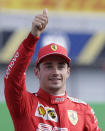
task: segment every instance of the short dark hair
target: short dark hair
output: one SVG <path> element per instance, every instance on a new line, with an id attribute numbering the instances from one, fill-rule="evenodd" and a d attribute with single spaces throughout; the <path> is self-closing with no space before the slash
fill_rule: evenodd
<path id="1" fill-rule="evenodd" d="M 36 69 L 37 67 L 40 71 L 40 64 L 39 62 L 36 66 Z"/>

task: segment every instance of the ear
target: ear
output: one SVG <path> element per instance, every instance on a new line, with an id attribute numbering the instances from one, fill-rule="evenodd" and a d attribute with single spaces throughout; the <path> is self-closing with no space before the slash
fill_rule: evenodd
<path id="1" fill-rule="evenodd" d="M 67 70 L 67 79 L 70 75 L 70 67 L 68 67 Z"/>
<path id="2" fill-rule="evenodd" d="M 36 66 L 34 69 L 34 73 L 37 78 L 39 79 L 39 70 Z"/>

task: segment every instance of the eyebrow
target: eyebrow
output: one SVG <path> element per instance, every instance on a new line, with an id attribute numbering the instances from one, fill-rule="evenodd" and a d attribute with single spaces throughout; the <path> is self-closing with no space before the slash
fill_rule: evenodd
<path id="1" fill-rule="evenodd" d="M 67 63 L 65 62 L 60 62 L 57 64 L 65 65 Z"/>
<path id="2" fill-rule="evenodd" d="M 47 62 L 42 65 L 51 65 L 53 63 L 49 62 Z"/>
<path id="3" fill-rule="evenodd" d="M 51 65 L 53 63 L 49 62 L 45 62 L 47 63 L 44 63 L 44 65 Z M 60 62 L 57 64 L 61 65 L 65 65 L 66 62 Z"/>

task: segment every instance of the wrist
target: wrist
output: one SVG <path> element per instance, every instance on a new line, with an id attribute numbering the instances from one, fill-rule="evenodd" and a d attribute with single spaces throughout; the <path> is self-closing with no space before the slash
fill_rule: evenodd
<path id="1" fill-rule="evenodd" d="M 31 37 L 31 39 L 35 40 L 36 39 L 40 39 L 40 36 L 36 35 L 33 35 L 31 31 L 29 34 L 29 37 Z"/>
<path id="2" fill-rule="evenodd" d="M 35 37 L 40 37 L 40 32 L 35 32 L 31 31 L 31 34 Z"/>

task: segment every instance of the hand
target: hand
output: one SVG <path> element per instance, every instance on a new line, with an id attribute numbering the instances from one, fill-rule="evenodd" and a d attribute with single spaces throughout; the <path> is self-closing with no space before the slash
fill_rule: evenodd
<path id="1" fill-rule="evenodd" d="M 43 13 L 44 14 L 36 15 L 32 23 L 32 28 L 31 33 L 35 36 L 40 36 L 40 35 L 44 30 L 45 29 L 47 24 L 48 24 L 48 12 L 46 8 L 45 10 L 44 8 Z"/>

